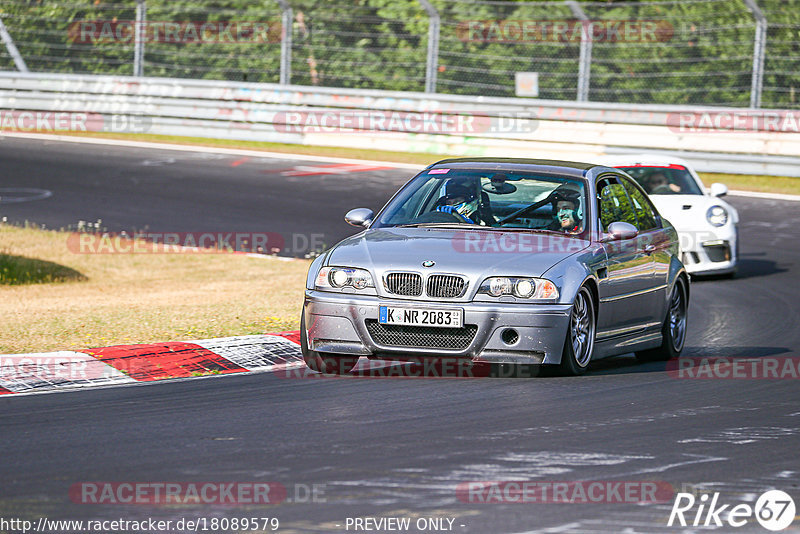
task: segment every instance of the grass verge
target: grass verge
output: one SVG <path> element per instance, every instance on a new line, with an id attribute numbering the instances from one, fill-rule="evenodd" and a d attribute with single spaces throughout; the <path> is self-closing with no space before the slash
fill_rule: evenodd
<path id="1" fill-rule="evenodd" d="M 300 154 L 417 164 L 424 166 L 449 157 L 460 157 L 434 154 L 331 147 L 322 147 L 262 142 L 214 139 L 146 134 L 118 134 L 77 132 L 65 132 L 58 135 L 71 135 L 79 137 L 89 137 L 187 145 L 258 150 L 281 153 Z M 743 175 L 708 173 L 699 173 L 706 186 L 714 182 L 721 182 L 736 190 L 791 194 L 800 195 L 800 178 L 759 175 Z"/>
<path id="2" fill-rule="evenodd" d="M 254 258 L 241 255 L 182 253 L 156 254 L 76 254 L 67 249 L 67 233 L 55 231 L 0 225 L 0 238 L 5 256 L 27 259 L 16 261 L 17 269 L 52 264 L 56 272 L 78 273 L 64 277 L 39 277 L 28 284 L 0 284 L 0 353 L 12 353 L 78 349 L 113 345 L 171 341 L 266 333 L 298 328 L 308 260 L 286 260 L 270 257 Z"/>
<path id="3" fill-rule="evenodd" d="M 756 175 L 715 174 L 711 173 L 698 173 L 706 186 L 710 186 L 713 182 L 720 182 L 725 184 L 732 190 L 752 191 L 761 192 L 800 195 L 800 178 Z"/>
<path id="4" fill-rule="evenodd" d="M 184 145 L 235 149 L 258 150 L 269 152 L 358 159 L 402 163 L 417 164 L 423 167 L 436 161 L 448 158 L 449 156 L 425 153 L 399 152 L 369 149 L 330 147 L 237 140 L 216 139 L 148 134 L 116 134 L 97 132 L 58 132 L 58 135 L 64 135 L 76 137 L 86 137 Z"/>

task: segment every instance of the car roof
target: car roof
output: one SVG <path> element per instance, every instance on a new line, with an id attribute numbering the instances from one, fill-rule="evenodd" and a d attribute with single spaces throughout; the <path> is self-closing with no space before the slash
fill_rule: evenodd
<path id="1" fill-rule="evenodd" d="M 615 167 L 626 166 L 661 166 L 678 165 L 687 168 L 691 168 L 688 162 L 682 159 L 677 157 L 655 154 L 628 154 L 624 155 L 609 155 L 602 158 L 603 164 Z"/>
<path id="2" fill-rule="evenodd" d="M 504 171 L 533 171 L 551 174 L 559 174 L 571 177 L 582 178 L 586 176 L 586 171 L 599 165 L 589 163 L 542 159 L 510 158 L 498 158 L 478 157 L 476 158 L 459 158 L 442 160 L 429 166 L 428 169 L 447 167 L 452 168 L 465 168 Z"/>

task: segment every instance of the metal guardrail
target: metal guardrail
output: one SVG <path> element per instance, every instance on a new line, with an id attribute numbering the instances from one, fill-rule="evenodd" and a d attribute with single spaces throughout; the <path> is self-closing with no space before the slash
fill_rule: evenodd
<path id="1" fill-rule="evenodd" d="M 651 152 L 678 156 L 692 162 L 700 171 L 713 172 L 800 176 L 800 133 L 757 130 L 741 132 L 718 130 L 703 132 L 683 132 L 676 128 L 676 119 L 684 115 L 790 113 L 721 108 L 598 103 L 510 98 L 493 98 L 450 95 L 182 79 L 0 72 L 0 112 L 65 112 L 136 118 L 121 122 L 120 132 L 134 125 L 134 132 L 184 136 L 426 152 L 430 154 L 545 157 L 583 161 L 607 154 Z M 408 116 L 423 113 L 433 116 L 463 116 L 475 119 L 486 127 L 475 131 L 430 132 L 404 128 L 402 122 L 377 130 L 352 128 L 346 132 L 299 128 L 290 118 L 310 113 L 324 115 L 352 113 Z M 501 132 L 492 127 L 492 120 L 506 119 L 514 126 Z M 114 129 L 115 125 L 101 120 L 102 128 Z M 2 122 L 0 128 L 8 128 L 7 120 Z"/>

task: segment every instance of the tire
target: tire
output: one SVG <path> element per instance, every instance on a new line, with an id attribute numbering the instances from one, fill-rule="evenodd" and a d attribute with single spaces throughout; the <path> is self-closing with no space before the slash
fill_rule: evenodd
<path id="1" fill-rule="evenodd" d="M 687 317 L 688 303 L 685 279 L 681 276 L 676 281 L 671 291 L 667 312 L 662 329 L 662 344 L 659 348 L 636 352 L 637 359 L 641 362 L 666 361 L 678 357 L 682 351 L 685 343 L 687 326 Z"/>
<path id="2" fill-rule="evenodd" d="M 591 361 L 595 341 L 596 329 L 595 309 L 592 294 L 588 287 L 584 286 L 577 293 L 572 309 L 559 368 L 559 374 L 573 376 L 584 374 L 588 368 Z"/>
<path id="3" fill-rule="evenodd" d="M 306 333 L 304 313 L 301 319 L 301 350 L 306 366 L 313 371 L 325 374 L 347 374 L 355 367 L 359 359 L 359 356 L 339 355 L 329 353 L 313 351 L 308 348 L 307 331 Z"/>

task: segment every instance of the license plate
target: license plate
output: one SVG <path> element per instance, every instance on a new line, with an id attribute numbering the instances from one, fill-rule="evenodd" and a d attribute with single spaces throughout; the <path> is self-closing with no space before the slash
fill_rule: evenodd
<path id="1" fill-rule="evenodd" d="M 463 309 L 440 309 L 410 308 L 387 306 L 379 306 L 379 323 L 390 325 L 427 326 L 450 328 L 459 328 L 463 326 Z"/>

